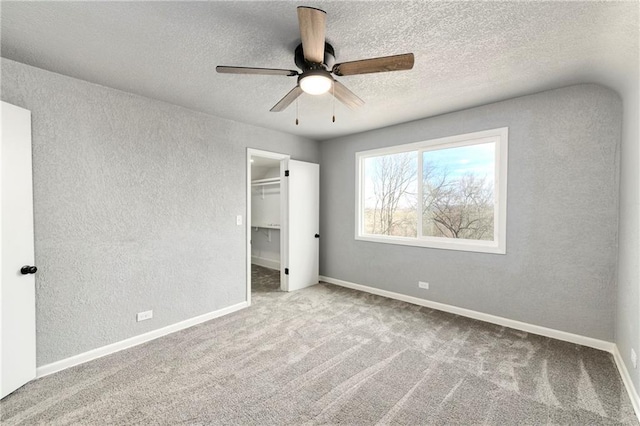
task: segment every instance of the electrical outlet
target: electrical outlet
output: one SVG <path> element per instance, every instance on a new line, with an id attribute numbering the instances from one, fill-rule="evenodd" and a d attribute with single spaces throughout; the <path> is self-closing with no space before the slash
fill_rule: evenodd
<path id="1" fill-rule="evenodd" d="M 242 225 L 242 215 L 237 215 L 236 219 L 236 223 L 238 226 Z"/>
<path id="2" fill-rule="evenodd" d="M 147 311 L 146 311 L 138 313 L 136 317 L 137 321 L 138 322 L 150 319 L 153 317 L 153 311 L 151 310 Z"/>
<path id="3" fill-rule="evenodd" d="M 631 361 L 634 369 L 638 368 L 637 367 L 637 356 L 635 351 L 632 347 L 631 352 Z"/>
<path id="4" fill-rule="evenodd" d="M 429 283 L 427 282 L 419 281 L 418 283 L 418 287 L 422 289 L 429 289 Z"/>

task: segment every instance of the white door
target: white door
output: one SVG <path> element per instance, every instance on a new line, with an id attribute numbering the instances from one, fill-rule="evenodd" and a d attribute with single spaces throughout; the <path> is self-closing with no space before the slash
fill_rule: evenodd
<path id="1" fill-rule="evenodd" d="M 289 176 L 284 178 L 288 186 L 287 193 L 288 202 L 287 215 L 288 222 L 287 239 L 287 249 L 288 253 L 286 265 L 288 272 L 287 279 L 288 283 L 287 290 L 292 291 L 307 287 L 318 283 L 319 279 L 319 165 L 300 161 L 288 160 Z"/>
<path id="2" fill-rule="evenodd" d="M 1 103 L 0 188 L 1 211 L 0 216 L 0 272 L 0 399 L 36 377 L 35 281 L 33 268 L 22 268 L 25 266 L 34 267 L 34 245 L 31 146 L 31 116 L 30 111 L 3 102 Z"/>

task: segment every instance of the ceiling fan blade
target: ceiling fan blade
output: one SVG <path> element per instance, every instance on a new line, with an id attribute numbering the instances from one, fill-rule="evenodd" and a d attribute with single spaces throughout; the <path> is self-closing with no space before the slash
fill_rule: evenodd
<path id="1" fill-rule="evenodd" d="M 298 72 L 294 70 L 279 69 L 263 68 L 243 67 L 229 66 L 217 66 L 215 70 L 219 73 L 242 74 L 274 75 L 291 76 L 297 76 Z"/>
<path id="2" fill-rule="evenodd" d="M 340 82 L 334 79 L 333 85 L 334 83 L 333 93 L 336 99 L 337 99 L 348 107 L 352 109 L 363 106 L 365 102 L 361 99 Z"/>
<path id="3" fill-rule="evenodd" d="M 303 50 L 305 60 L 309 62 L 321 64 L 324 62 L 325 40 L 326 12 L 315 8 L 300 6 L 297 10 Z"/>
<path id="4" fill-rule="evenodd" d="M 343 76 L 381 72 L 395 71 L 412 69 L 414 64 L 414 56 L 412 52 L 405 54 L 361 60 L 342 63 L 334 65 L 332 71 L 336 75 Z"/>
<path id="5" fill-rule="evenodd" d="M 297 85 L 288 93 L 275 105 L 271 108 L 270 112 L 278 112 L 282 111 L 288 107 L 293 101 L 303 93 L 302 89 Z"/>

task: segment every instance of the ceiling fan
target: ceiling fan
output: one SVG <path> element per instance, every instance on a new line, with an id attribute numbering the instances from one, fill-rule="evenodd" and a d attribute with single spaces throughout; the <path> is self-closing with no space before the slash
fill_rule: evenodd
<path id="1" fill-rule="evenodd" d="M 275 112 L 283 111 L 304 92 L 313 95 L 319 95 L 331 91 L 335 98 L 350 108 L 360 107 L 365 103 L 356 95 L 330 75 L 343 76 L 413 69 L 415 55 L 411 53 L 339 63 L 335 64 L 335 52 L 332 46 L 325 41 L 326 12 L 316 8 L 300 6 L 297 9 L 301 40 L 301 44 L 295 49 L 294 58 L 295 64 L 302 72 L 294 70 L 229 66 L 216 66 L 217 73 L 274 75 L 293 77 L 297 75 L 297 85 L 278 102 L 270 111 Z"/>

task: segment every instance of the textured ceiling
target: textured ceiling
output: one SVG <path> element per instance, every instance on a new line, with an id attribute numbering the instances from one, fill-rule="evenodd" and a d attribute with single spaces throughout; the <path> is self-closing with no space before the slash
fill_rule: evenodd
<path id="1" fill-rule="evenodd" d="M 70 76 L 222 117 L 320 140 L 422 118 L 573 83 L 596 82 L 615 86 L 620 79 L 638 78 L 638 2 L 409 2 L 206 2 L 1 2 L 1 45 L 3 57 Z M 295 85 L 295 77 L 215 74 L 215 65 L 236 65 L 295 69 L 292 51 L 299 42 L 296 5 L 315 6 L 327 11 L 327 40 L 334 46 L 338 62 L 410 52 L 414 52 L 416 60 L 414 70 L 338 78 L 367 103 L 355 112 L 336 102 L 336 123 L 331 122 L 333 104 L 329 95 L 315 97 L 304 94 L 299 100 L 300 125 L 295 126 L 295 103 L 282 113 L 272 113 L 268 110 Z"/>

